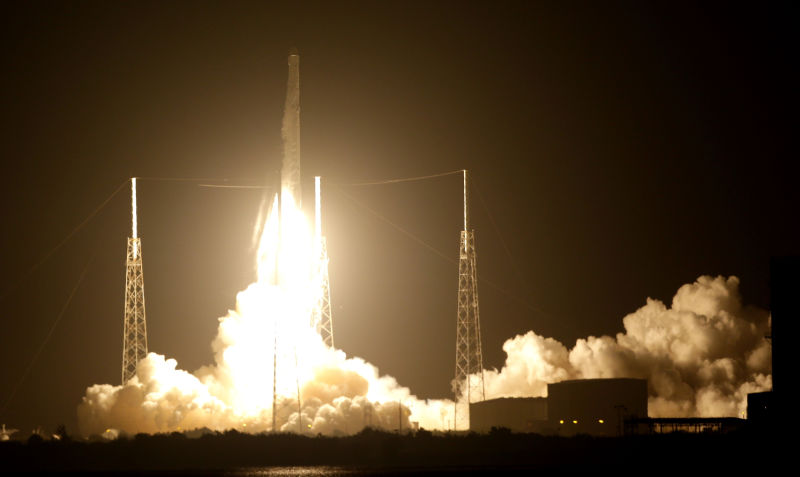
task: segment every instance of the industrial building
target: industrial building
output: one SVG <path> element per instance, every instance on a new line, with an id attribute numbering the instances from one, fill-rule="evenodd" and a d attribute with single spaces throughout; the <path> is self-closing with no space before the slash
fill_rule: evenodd
<path id="1" fill-rule="evenodd" d="M 547 422 L 547 398 L 499 398 L 470 404 L 470 430 L 477 432 L 488 432 L 494 427 L 501 428 L 507 428 L 515 432 L 529 432 L 544 433 Z"/>
<path id="2" fill-rule="evenodd" d="M 548 385 L 548 419 L 555 426 L 559 435 L 589 434 L 594 435 L 621 435 L 624 420 L 635 417 L 647 417 L 647 383 L 646 379 L 622 378 L 613 379 L 594 379 L 565 381 Z"/>
<path id="3" fill-rule="evenodd" d="M 646 379 L 623 378 L 572 380 L 548 384 L 548 396 L 544 398 L 499 398 L 470 404 L 470 430 L 477 432 L 486 432 L 495 427 L 504 427 L 516 432 L 533 432 L 568 436 L 581 434 L 614 436 L 623 434 L 625 420 L 647 417 L 647 383 Z"/>
<path id="4" fill-rule="evenodd" d="M 724 433 L 734 431 L 740 429 L 747 422 L 743 419 L 729 417 L 714 417 L 710 418 L 636 418 L 630 419 L 625 422 L 625 434 L 661 434 L 677 432 L 697 434 L 710 432 L 719 433 Z"/>

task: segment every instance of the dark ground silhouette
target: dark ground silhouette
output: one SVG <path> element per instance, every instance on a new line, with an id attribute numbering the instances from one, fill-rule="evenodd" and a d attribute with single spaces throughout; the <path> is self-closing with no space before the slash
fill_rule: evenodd
<path id="1" fill-rule="evenodd" d="M 511 433 L 505 429 L 494 429 L 490 434 L 436 434 L 423 430 L 403 435 L 367 429 L 357 435 L 346 437 L 315 437 L 287 434 L 248 435 L 233 431 L 206 434 L 198 438 L 188 438 L 182 434 L 141 435 L 109 441 L 47 441 L 32 437 L 26 442 L 0 442 L 0 459 L 4 471 L 49 472 L 110 472 L 218 475 L 230 470 L 277 466 L 333 466 L 348 469 L 361 475 L 384 475 L 418 473 L 486 474 L 543 471 L 560 473 L 610 471 L 618 473 L 652 473 L 713 471 L 715 476 L 724 471 L 769 472 L 777 440 L 769 428 L 749 426 L 738 431 L 722 434 L 674 434 L 615 437 L 561 437 Z"/>

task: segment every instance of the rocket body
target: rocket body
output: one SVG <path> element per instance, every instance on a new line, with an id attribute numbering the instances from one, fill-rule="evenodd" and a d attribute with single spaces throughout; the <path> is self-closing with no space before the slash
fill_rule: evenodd
<path id="1" fill-rule="evenodd" d="M 264 271 L 260 275 L 267 276 L 271 284 L 284 286 L 298 281 L 302 278 L 298 275 L 304 267 L 298 263 L 298 249 L 296 241 L 300 224 L 298 217 L 302 207 L 300 153 L 300 133 L 299 56 L 295 48 L 289 51 L 288 62 L 288 76 L 285 105 L 282 126 L 283 153 L 280 177 L 279 192 L 275 196 L 270 217 L 265 222 L 265 230 L 262 234 L 262 241 L 258 253 L 266 255 Z"/>
<path id="2" fill-rule="evenodd" d="M 299 68 L 299 55 L 296 49 L 291 49 L 288 59 L 288 73 L 287 92 L 282 127 L 283 151 L 283 158 L 281 172 L 281 202 L 286 203 L 291 199 L 299 209 L 301 205 L 301 181 L 300 154 L 300 101 Z"/>

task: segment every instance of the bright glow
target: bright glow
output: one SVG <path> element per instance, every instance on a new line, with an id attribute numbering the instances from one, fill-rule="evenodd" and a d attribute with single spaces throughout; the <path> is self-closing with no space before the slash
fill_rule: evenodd
<path id="1" fill-rule="evenodd" d="M 322 236 L 321 219 L 321 186 L 320 182 L 321 178 L 319 176 L 315 176 L 315 233 L 317 240 Z"/>
<path id="2" fill-rule="evenodd" d="M 563 419 L 559 421 L 560 424 L 564 424 L 564 420 Z"/>
<path id="3" fill-rule="evenodd" d="M 343 352 L 327 346 L 310 322 L 321 291 L 313 235 L 307 219 L 296 204 L 293 195 L 285 189 L 274 196 L 260 237 L 257 255 L 257 280 L 236 296 L 236 308 L 220 319 L 218 333 L 212 344 L 216 363 L 192 374 L 179 370 L 175 361 L 152 353 L 139 363 L 136 376 L 123 387 L 104 385 L 90 387 L 78 411 L 80 431 L 87 436 L 107 428 L 121 429 L 130 434 L 162 432 L 202 427 L 217 430 L 234 428 L 253 433 L 272 430 L 273 384 L 276 392 L 276 430 L 295 432 L 303 428 L 313 434 L 356 433 L 366 425 L 396 430 L 398 421 L 398 402 L 404 403 L 400 413 L 403 428 L 409 428 L 412 419 L 428 430 L 442 428 L 442 423 L 452 418 L 453 403 L 449 401 L 420 401 L 391 377 L 380 376 L 377 369 L 359 358 L 347 358 Z M 139 389 L 123 396 L 121 391 L 131 387 Z"/>
<path id="4" fill-rule="evenodd" d="M 604 421 L 603 419 L 599 419 L 598 421 L 601 425 L 602 423 L 603 425 Z"/>
<path id="5" fill-rule="evenodd" d="M 574 423 L 572 424 L 576 424 L 579 422 L 576 420 L 571 421 Z"/>
<path id="6" fill-rule="evenodd" d="M 237 412 L 248 419 L 272 418 L 272 372 L 267 372 L 276 358 L 276 387 L 279 401 L 296 409 L 297 385 L 299 380 L 304 410 L 314 404 L 312 391 L 328 385 L 347 386 L 346 379 L 364 380 L 364 397 L 372 402 L 390 402 L 409 397 L 408 390 L 379 377 L 376 370 L 360 360 L 347 360 L 342 352 L 326 347 L 317 331 L 310 326 L 310 318 L 320 292 L 320 282 L 316 274 L 314 246 L 307 220 L 295 203 L 292 194 L 282 193 L 278 212 L 278 196 L 274 197 L 258 250 L 258 281 L 237 296 L 237 310 L 221 320 L 220 335 L 227 339 L 218 355 L 218 363 L 227 370 L 230 381 L 225 393 Z M 407 405 L 413 415 L 415 410 L 422 413 L 431 411 L 425 404 L 412 398 Z M 297 412 L 283 420 L 282 429 L 296 430 Z M 436 422 L 426 422 L 426 428 L 436 428 L 442 412 L 436 412 Z M 334 373 L 340 382 L 327 383 L 329 373 Z M 311 429 L 322 424 L 314 420 L 304 426 Z M 359 411 L 359 421 L 363 421 L 363 411 Z M 277 348 L 272 347 L 277 340 Z"/>

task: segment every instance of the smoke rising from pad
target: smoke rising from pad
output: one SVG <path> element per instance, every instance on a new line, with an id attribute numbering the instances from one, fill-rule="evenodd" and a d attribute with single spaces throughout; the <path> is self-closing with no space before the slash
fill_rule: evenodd
<path id="1" fill-rule="evenodd" d="M 95 385 L 89 388 L 78 410 L 80 432 L 84 435 L 101 435 L 107 428 L 119 429 L 129 434 L 181 431 L 205 427 L 214 430 L 236 429 L 243 432 L 261 432 L 271 430 L 271 415 L 268 409 L 248 414 L 226 400 L 231 394 L 224 381 L 229 377 L 217 367 L 215 375 L 199 372 L 192 374 L 176 369 L 176 361 L 151 352 L 139 365 L 137 376 L 123 386 Z M 390 378 L 379 378 L 375 368 L 359 359 L 345 359 L 343 353 L 337 351 L 336 363 L 318 369 L 311 380 L 303 384 L 301 390 L 302 411 L 299 423 L 296 396 L 280 395 L 278 405 L 278 431 L 331 435 L 355 433 L 368 426 L 390 430 L 409 429 L 412 416 L 428 423 L 427 428 L 433 428 L 452 405 L 441 401 L 420 401 Z M 375 399 L 372 395 L 394 398 L 385 400 Z"/>
<path id="2" fill-rule="evenodd" d="M 554 339 L 541 337 L 532 331 L 507 340 L 503 347 L 508 356 L 502 370 L 489 370 L 484 373 L 487 398 L 510 396 L 545 396 L 546 384 L 568 379 L 626 377 L 647 378 L 649 390 L 648 412 L 651 417 L 740 416 L 746 411 L 746 394 L 771 389 L 771 350 L 767 338 L 771 316 L 766 311 L 751 307 L 743 307 L 738 290 L 739 278 L 701 276 L 695 283 L 682 286 L 674 297 L 670 308 L 658 300 L 648 299 L 646 305 L 622 319 L 625 331 L 614 336 L 580 338 L 570 350 Z"/>
<path id="3" fill-rule="evenodd" d="M 331 434 L 357 432 L 367 426 L 389 429 L 409 429 L 412 419 L 427 428 L 441 428 L 452 411 L 452 401 L 420 401 L 392 378 L 380 375 L 375 367 L 358 358 L 347 358 L 342 351 L 328 347 L 310 324 L 310 316 L 319 292 L 319 281 L 312 273 L 310 235 L 305 218 L 288 193 L 281 204 L 282 218 L 278 213 L 278 201 L 276 196 L 263 227 L 257 258 L 258 280 L 236 296 L 236 308 L 220 319 L 217 335 L 212 343 L 215 363 L 191 373 L 178 369 L 176 360 L 152 353 L 138 363 L 136 376 L 122 386 L 98 385 L 89 387 L 78 409 L 79 430 L 83 435 L 101 434 L 110 427 L 130 434 L 180 431 L 204 427 L 214 430 L 236 429 L 249 432 L 273 430 L 273 390 L 276 391 L 275 430 Z"/>
<path id="4" fill-rule="evenodd" d="M 102 434 L 112 428 L 130 434 L 180 431 L 202 428 L 259 432 L 273 430 L 273 389 L 276 396 L 274 411 L 275 430 L 330 435 L 355 433 L 368 426 L 390 430 L 408 429 L 413 421 L 427 429 L 448 429 L 453 421 L 454 404 L 448 400 L 420 400 L 390 376 L 381 376 L 376 368 L 360 358 L 347 358 L 344 352 L 327 346 L 309 321 L 321 289 L 314 271 L 311 234 L 305 218 L 290 194 L 282 195 L 280 218 L 277 195 L 263 225 L 257 256 L 258 280 L 236 296 L 236 308 L 220 319 L 217 335 L 212 344 L 215 362 L 192 373 L 178 369 L 176 361 L 154 353 L 139 362 L 136 375 L 121 387 L 104 384 L 89 387 L 78 409 L 79 430 L 83 435 Z M 541 337 L 532 331 L 505 341 L 506 363 L 502 369 L 485 371 L 486 397 L 545 395 L 547 383 L 582 378 L 638 377 L 648 379 L 650 416 L 739 416 L 745 410 L 747 393 L 771 389 L 771 352 L 765 337 L 771 317 L 767 311 L 741 306 L 737 277 L 702 277 L 678 290 L 670 307 L 649 298 L 644 306 L 623 319 L 624 334 L 579 339 L 571 349 L 550 338 Z"/>
<path id="5" fill-rule="evenodd" d="M 548 383 L 569 379 L 624 377 L 648 378 L 650 416 L 741 416 L 746 408 L 746 394 L 771 389 L 771 357 L 769 344 L 765 338 L 771 317 L 767 311 L 741 305 L 737 277 L 704 277 L 679 289 L 670 307 L 652 299 L 622 320 L 626 332 L 611 336 L 580 338 L 570 350 L 554 339 L 541 337 L 532 331 L 505 341 L 506 362 L 501 370 L 485 370 L 487 398 L 510 396 L 545 396 Z M 238 360 L 247 348 L 258 343 L 243 340 L 252 327 L 250 311 L 256 305 L 247 301 L 265 295 L 256 283 L 237 296 L 237 310 L 220 319 L 219 333 L 213 344 L 216 363 L 192 374 L 178 369 L 175 361 L 153 353 L 140 363 L 136 377 L 123 386 L 97 385 L 90 387 L 78 409 L 80 430 L 83 435 L 100 434 L 111 427 L 131 434 L 165 432 L 205 427 L 216 430 L 236 429 L 250 433 L 271 430 L 271 383 L 265 379 L 264 367 L 242 368 Z M 377 369 L 360 358 L 347 358 L 343 351 L 325 347 L 318 338 L 309 340 L 317 354 L 301 368 L 301 412 L 298 419 L 296 393 L 284 392 L 278 402 L 278 430 L 330 435 L 355 433 L 368 426 L 386 429 L 408 428 L 412 421 L 427 429 L 446 429 L 452 420 L 452 400 L 419 400 L 389 376 L 380 376 Z"/>
<path id="6" fill-rule="evenodd" d="M 388 429 L 408 428 L 412 421 L 427 429 L 447 429 L 453 421 L 454 402 L 447 400 L 420 400 L 390 376 L 381 376 L 376 368 L 360 358 L 348 358 L 343 351 L 328 347 L 310 323 L 321 294 L 318 258 L 305 216 L 301 213 L 299 55 L 293 50 L 288 58 L 289 74 L 282 127 L 283 153 L 280 188 L 269 203 L 265 195 L 252 240 L 257 245 L 257 281 L 236 296 L 236 308 L 220 319 L 217 335 L 212 344 L 215 362 L 192 373 L 178 369 L 176 360 L 152 353 L 138 363 L 136 376 L 120 386 L 102 384 L 89 387 L 78 409 L 80 433 L 87 435 L 118 429 L 130 434 L 178 431 L 204 427 L 215 430 L 236 429 L 249 432 L 273 430 L 330 434 L 357 432 L 366 426 Z M 650 396 L 649 413 L 653 416 L 734 416 L 743 412 L 747 393 L 771 388 L 771 352 L 765 337 L 771 316 L 765 311 L 741 307 L 736 277 L 700 277 L 695 283 L 679 288 L 670 308 L 655 299 L 623 319 L 624 334 L 579 339 L 572 349 L 532 331 L 505 341 L 506 363 L 502 369 L 485 371 L 487 397 L 545 395 L 548 383 L 577 378 L 631 377 L 648 378 Z M 137 238 L 136 207 L 136 178 L 132 179 L 132 236 Z"/>

